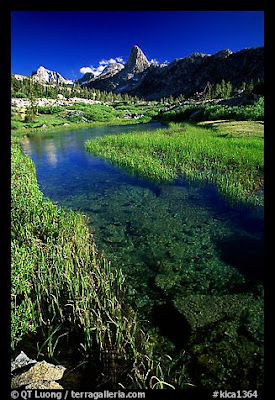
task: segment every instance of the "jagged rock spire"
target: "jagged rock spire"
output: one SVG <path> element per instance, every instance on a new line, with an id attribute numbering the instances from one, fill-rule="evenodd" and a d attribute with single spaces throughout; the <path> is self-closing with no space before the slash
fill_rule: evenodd
<path id="1" fill-rule="evenodd" d="M 150 66 L 151 64 L 147 59 L 146 57 L 140 48 L 136 45 L 131 49 L 131 51 L 128 60 L 128 61 L 125 67 L 129 73 L 130 72 L 137 73 L 142 72 Z"/>

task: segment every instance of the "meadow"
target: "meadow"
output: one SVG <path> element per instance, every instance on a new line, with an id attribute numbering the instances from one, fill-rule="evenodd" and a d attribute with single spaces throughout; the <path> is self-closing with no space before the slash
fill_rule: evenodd
<path id="1" fill-rule="evenodd" d="M 81 102 L 77 102 L 72 105 L 67 105 L 39 106 L 35 107 L 35 112 L 29 116 L 30 109 L 17 110 L 13 109 L 11 115 L 11 130 L 14 135 L 20 135 L 25 133 L 29 133 L 49 131 L 57 131 L 71 129 L 76 129 L 104 125 L 113 125 L 139 123 L 149 122 L 152 118 L 158 114 L 158 106 L 154 104 L 148 105 L 143 102 L 136 104 L 126 104 L 123 102 L 118 102 L 111 105 L 103 104 L 86 104 Z"/>
<path id="2" fill-rule="evenodd" d="M 249 135 L 246 131 L 250 131 L 246 123 L 246 130 L 243 128 L 233 134 L 224 134 L 231 131 L 228 124 L 224 127 L 215 125 L 212 129 L 207 129 L 203 126 L 198 126 L 191 124 L 172 124 L 165 130 L 160 130 L 149 133 L 145 131 L 136 133 L 104 136 L 86 142 L 86 149 L 94 154 L 101 156 L 121 166 L 127 167 L 143 176 L 154 180 L 165 181 L 172 181 L 181 176 L 186 179 L 194 179 L 205 180 L 216 185 L 222 194 L 226 195 L 231 201 L 238 201 L 247 202 L 257 205 L 263 204 L 263 195 L 262 197 L 264 159 L 263 126 L 257 126 L 257 135 Z M 255 130 L 255 123 L 250 122 L 250 126 Z"/>

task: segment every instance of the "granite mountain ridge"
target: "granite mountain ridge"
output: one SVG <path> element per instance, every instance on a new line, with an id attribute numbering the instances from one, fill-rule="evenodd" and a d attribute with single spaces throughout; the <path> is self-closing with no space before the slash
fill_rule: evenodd
<path id="1" fill-rule="evenodd" d="M 125 93 L 151 100 L 169 96 L 171 95 L 175 97 L 181 94 L 187 97 L 193 96 L 195 93 L 203 91 L 209 81 L 210 84 L 220 83 L 223 78 L 226 81 L 230 81 L 233 87 L 239 87 L 242 82 L 259 81 L 264 81 L 264 47 L 248 48 L 235 52 L 228 49 L 224 49 L 214 54 L 193 53 L 187 57 L 178 58 L 167 64 L 163 64 L 159 65 L 149 61 L 141 49 L 136 44 L 131 50 L 126 64 L 114 63 L 105 67 L 101 74 L 96 76 L 92 73 L 85 74 L 82 78 L 72 81 L 63 77 L 58 73 L 47 69 L 43 67 L 39 67 L 37 71 L 33 76 L 34 80 L 41 83 L 61 83 L 70 85 L 74 84 L 109 92 L 120 93 Z"/>

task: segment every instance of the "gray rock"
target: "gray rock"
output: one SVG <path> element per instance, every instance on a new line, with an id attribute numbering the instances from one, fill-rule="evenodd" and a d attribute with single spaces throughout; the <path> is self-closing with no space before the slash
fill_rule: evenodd
<path id="1" fill-rule="evenodd" d="M 63 387 L 58 383 L 54 381 L 45 381 L 41 380 L 27 385 L 26 387 L 25 385 L 25 389 L 63 389 Z"/>
<path id="2" fill-rule="evenodd" d="M 35 360 L 30 359 L 22 350 L 20 353 L 11 364 L 11 372 L 19 368 L 22 368 L 28 365 L 33 364 L 38 362 Z"/>
<path id="3" fill-rule="evenodd" d="M 38 362 L 35 360 L 29 359 L 24 352 L 21 352 L 11 364 L 12 377 L 11 382 L 11 389 L 19 388 L 24 386 L 28 389 L 62 389 L 62 387 L 57 381 L 62 378 L 66 368 L 60 365 L 55 365 L 48 363 L 45 361 Z M 25 370 L 29 367 L 29 369 Z"/>
<path id="4" fill-rule="evenodd" d="M 149 62 L 144 54 L 140 48 L 136 45 L 131 49 L 131 51 L 128 60 L 127 65 L 126 63 L 125 69 L 129 71 L 127 72 L 130 73 L 130 72 L 134 74 L 142 72 L 146 69 L 150 67 L 151 63 Z"/>
<path id="5" fill-rule="evenodd" d="M 105 67 L 100 76 L 101 78 L 103 77 L 105 78 L 103 79 L 112 77 L 124 68 L 124 65 L 120 63 L 114 63 Z"/>
<path id="6" fill-rule="evenodd" d="M 73 84 L 73 81 L 65 78 L 60 74 L 58 72 L 52 71 L 43 67 L 44 66 L 40 66 L 32 77 L 33 80 L 42 84 L 56 83 L 69 84 L 69 85 Z"/>

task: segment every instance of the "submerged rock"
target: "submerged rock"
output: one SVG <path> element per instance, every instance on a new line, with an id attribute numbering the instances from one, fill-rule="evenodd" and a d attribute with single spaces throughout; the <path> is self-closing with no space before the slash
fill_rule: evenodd
<path id="1" fill-rule="evenodd" d="M 55 365 L 48 363 L 44 361 L 39 362 L 35 360 L 29 359 L 25 353 L 22 351 L 11 364 L 12 379 L 11 380 L 11 388 L 13 389 L 21 387 L 25 387 L 27 389 L 62 389 L 62 387 L 57 381 L 62 378 L 66 368 L 60 365 Z"/>
<path id="2" fill-rule="evenodd" d="M 104 232 L 104 241 L 108 243 L 121 243 L 125 242 L 126 238 L 125 237 L 125 228 L 122 226 L 115 224 L 110 224 L 106 226 Z"/>
<path id="3" fill-rule="evenodd" d="M 214 295 L 193 295 L 183 298 L 178 297 L 174 302 L 175 307 L 185 316 L 192 330 L 199 328 L 226 318 L 231 318 L 238 319 L 241 315 L 250 305 L 252 301 L 252 296 L 240 294 L 231 294 L 229 295 L 216 296 Z"/>

